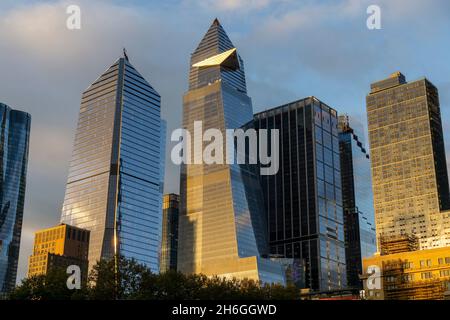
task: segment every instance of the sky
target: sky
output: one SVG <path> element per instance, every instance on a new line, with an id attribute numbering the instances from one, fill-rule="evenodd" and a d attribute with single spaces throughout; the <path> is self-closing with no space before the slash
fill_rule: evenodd
<path id="1" fill-rule="evenodd" d="M 182 95 L 187 91 L 190 56 L 214 19 L 218 18 L 244 60 L 249 94 L 253 101 L 253 109 L 257 112 L 308 96 L 315 96 L 338 111 L 354 117 L 366 124 L 365 99 L 371 83 L 385 78 L 394 71 L 401 71 L 409 82 L 426 76 L 439 90 L 448 164 L 450 156 L 450 0 L 317 0 L 167 0 L 161 1 L 75 0 L 67 1 L 1 0 L 0 5 L 0 101 L 32 115 L 26 198 L 18 275 L 18 281 L 26 276 L 27 261 L 32 249 L 33 234 L 36 230 L 56 225 L 59 221 L 82 91 L 122 55 L 122 48 L 126 47 L 130 61 L 162 96 L 162 117 L 167 120 L 168 135 L 181 125 Z M 178 192 L 179 169 L 167 160 L 164 192 Z M 81 30 L 66 29 L 66 8 L 73 3 L 81 7 Z M 373 3 L 381 8 L 381 30 L 370 30 L 366 27 L 367 7 Z"/>

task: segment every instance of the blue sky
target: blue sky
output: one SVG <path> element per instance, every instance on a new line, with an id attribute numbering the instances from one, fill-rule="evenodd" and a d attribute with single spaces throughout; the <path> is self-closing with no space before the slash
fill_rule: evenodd
<path id="1" fill-rule="evenodd" d="M 121 55 L 122 47 L 126 46 L 132 63 L 162 96 L 162 116 L 167 119 L 169 132 L 181 125 L 182 94 L 187 90 L 187 77 L 190 55 L 215 17 L 219 19 L 244 60 L 249 94 L 252 98 L 255 112 L 308 96 L 314 95 L 341 113 L 348 113 L 366 123 L 365 100 L 371 82 L 381 79 L 398 70 L 404 73 L 409 81 L 426 76 L 439 88 L 447 154 L 450 160 L 450 36 L 450 0 L 337 0 L 333 1 L 265 0 L 181 0 L 151 1 L 85 0 L 61 1 L 1 0 L 0 7 L 0 100 L 14 108 L 30 112 L 33 116 L 27 192 L 19 273 L 19 278 L 25 276 L 28 256 L 31 251 L 34 230 L 58 223 L 64 194 L 65 184 L 79 108 L 81 92 Z M 79 4 L 82 15 L 82 29 L 75 31 L 66 30 L 65 24 L 67 17 L 65 10 L 69 4 Z M 368 30 L 366 26 L 367 6 L 377 4 L 381 8 L 382 30 Z M 178 192 L 178 169 L 168 162 L 166 177 L 166 192 Z"/>

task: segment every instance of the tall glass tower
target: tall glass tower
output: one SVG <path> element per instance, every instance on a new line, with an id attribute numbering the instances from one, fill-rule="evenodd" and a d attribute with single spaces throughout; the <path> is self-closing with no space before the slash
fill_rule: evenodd
<path id="1" fill-rule="evenodd" d="M 347 283 L 344 238 L 341 178 L 337 112 L 315 97 L 309 97 L 258 113 L 254 117 L 254 126 L 256 130 L 267 129 L 278 129 L 280 133 L 280 166 L 277 175 L 261 176 L 260 182 L 263 190 L 265 206 L 267 210 L 270 250 L 272 256 L 297 260 L 304 270 L 304 287 L 317 291 L 325 291 L 345 288 Z"/>
<path id="2" fill-rule="evenodd" d="M 365 148 L 363 127 L 353 118 L 349 118 L 346 114 L 339 117 L 339 138 L 341 165 L 342 191 L 344 219 L 345 246 L 346 250 L 347 282 L 350 287 L 362 289 L 362 283 L 358 276 L 363 273 L 362 268 L 362 259 L 372 256 L 376 251 L 376 237 L 374 215 L 372 186 L 370 176 L 370 159 L 369 154 Z"/>
<path id="3" fill-rule="evenodd" d="M 80 111 L 62 213 L 61 222 L 91 231 L 89 254 L 89 264 L 91 268 L 100 258 L 109 258 L 116 254 L 131 258 L 150 267 L 153 272 L 159 272 L 159 252 L 161 232 L 162 181 L 161 140 L 160 96 L 130 63 L 125 55 L 108 68 L 82 95 Z"/>
<path id="4" fill-rule="evenodd" d="M 179 195 L 175 194 L 165 194 L 163 198 L 163 212 L 162 210 L 163 218 L 161 250 L 160 267 L 161 273 L 170 270 L 177 270 L 177 261 L 178 239 L 179 206 Z"/>
<path id="5" fill-rule="evenodd" d="M 0 298 L 14 288 L 16 280 L 23 216 L 29 143 L 31 116 L 27 113 L 21 111 L 13 110 L 4 104 L 0 103 L 0 176 Z"/>
<path id="6" fill-rule="evenodd" d="M 404 74 L 397 72 L 386 79 L 373 83 L 367 98 L 367 110 L 371 157 L 371 162 L 377 237 L 389 238 L 414 235 L 418 237 L 421 249 L 446 246 L 450 245 L 449 215 L 443 211 L 450 208 L 450 196 L 438 93 L 437 88 L 426 78 L 407 83 Z"/>
<path id="7" fill-rule="evenodd" d="M 262 194 L 258 182 L 258 178 L 248 166 L 233 164 L 190 164 L 181 166 L 178 269 L 185 273 L 199 273 L 239 278 L 247 278 L 265 282 L 285 282 L 281 265 L 268 259 L 260 258 L 268 253 L 264 211 L 261 200 Z M 191 64 L 189 80 L 189 90 L 183 97 L 183 127 L 193 133 L 194 121 L 202 121 L 203 130 L 214 128 L 220 130 L 223 136 L 226 136 L 225 130 L 239 128 L 253 117 L 251 100 L 247 95 L 243 61 L 217 19 L 212 24 L 191 57 Z M 197 156 L 194 149 L 193 156 Z"/>

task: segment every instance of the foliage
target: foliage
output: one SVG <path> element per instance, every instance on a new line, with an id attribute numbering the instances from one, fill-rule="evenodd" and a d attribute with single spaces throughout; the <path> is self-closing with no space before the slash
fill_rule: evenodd
<path id="1" fill-rule="evenodd" d="M 58 268 L 50 271 L 45 275 L 32 276 L 24 279 L 20 285 L 16 287 L 14 291 L 11 293 L 9 298 L 13 300 L 78 300 L 86 298 L 87 289 L 85 285 L 79 290 L 69 290 L 66 283 L 68 275 L 66 273 L 66 269 Z"/>
<path id="2" fill-rule="evenodd" d="M 170 271 L 159 274 L 154 274 L 144 265 L 140 264 L 135 260 L 121 257 L 116 259 L 102 260 L 95 265 L 89 274 L 87 284 L 84 284 L 81 290 L 69 290 L 66 285 L 67 275 L 64 269 L 51 270 L 47 275 L 34 276 L 24 279 L 20 285 L 11 293 L 10 299 L 19 300 L 64 300 L 77 299 L 100 300 L 112 300 L 116 299 L 125 300 L 196 300 L 265 299 L 284 300 L 299 299 L 299 290 L 293 286 L 284 286 L 277 284 L 267 284 L 261 285 L 255 281 L 246 279 L 242 280 L 210 277 L 200 274 L 185 275 L 175 271 Z"/>

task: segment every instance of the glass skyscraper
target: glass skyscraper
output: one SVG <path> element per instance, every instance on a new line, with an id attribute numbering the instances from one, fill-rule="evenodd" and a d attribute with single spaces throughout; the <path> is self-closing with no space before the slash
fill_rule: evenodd
<path id="1" fill-rule="evenodd" d="M 185 273 L 200 273 L 225 277 L 247 278 L 265 282 L 285 282 L 281 264 L 262 258 L 268 253 L 264 211 L 261 199 L 262 195 L 257 177 L 250 166 L 235 164 L 216 164 L 185 164 L 181 166 L 179 237 L 178 256 L 178 269 Z M 189 79 L 189 90 L 183 97 L 183 127 L 193 134 L 194 121 L 202 121 L 203 130 L 214 128 L 226 136 L 225 130 L 239 128 L 253 117 L 251 100 L 247 95 L 243 61 L 217 19 L 212 24 L 191 57 L 191 65 Z M 194 151 L 193 156 L 202 156 Z"/>
<path id="2" fill-rule="evenodd" d="M 369 154 L 365 148 L 363 127 L 354 119 L 347 116 L 339 116 L 339 135 L 341 166 L 342 190 L 344 221 L 344 228 L 346 255 L 347 277 L 348 286 L 354 288 L 362 289 L 362 283 L 359 278 L 359 275 L 363 274 L 362 265 L 362 258 L 371 257 L 376 251 L 376 237 L 374 215 L 372 185 L 371 183 L 370 160 Z"/>
<path id="3" fill-rule="evenodd" d="M 0 237 L 0 298 L 6 294 L 14 288 L 16 281 L 23 216 L 29 144 L 31 116 L 27 113 L 9 108 L 7 105 L 0 103 L 0 121 L 1 125 L 0 132 Z"/>
<path id="4" fill-rule="evenodd" d="M 61 222 L 84 229 L 90 230 L 89 261 L 90 268 L 101 258 L 111 258 L 116 254 L 135 259 L 151 268 L 152 272 L 159 273 L 159 253 L 161 233 L 162 175 L 161 129 L 160 106 L 161 100 L 159 95 L 130 63 L 125 54 L 125 58 L 120 58 L 99 77 L 82 95 L 80 111 L 62 213 Z"/>
<path id="5" fill-rule="evenodd" d="M 346 288 L 346 274 L 340 162 L 337 112 L 313 96 L 284 105 L 254 115 L 254 126 L 256 130 L 265 129 L 278 129 L 280 133 L 280 166 L 277 175 L 260 176 L 260 182 L 263 190 L 265 206 L 268 213 L 268 224 L 270 247 L 270 254 L 274 257 L 299 259 L 305 271 L 304 279 L 306 287 L 316 291 L 324 291 Z"/>
<path id="6" fill-rule="evenodd" d="M 163 207 L 162 232 L 161 251 L 160 268 L 161 272 L 172 270 L 177 270 L 178 235 L 179 206 L 179 195 L 175 194 L 165 194 L 163 200 Z"/>
<path id="7" fill-rule="evenodd" d="M 379 242 L 381 237 L 390 238 L 406 235 L 418 237 L 421 249 L 450 245 L 450 233 L 448 213 L 441 212 L 450 208 L 449 187 L 438 93 L 437 89 L 427 78 L 407 83 L 403 74 L 396 72 L 386 79 L 373 83 L 367 98 L 367 110 L 371 157 L 372 178 L 377 236 Z"/>

